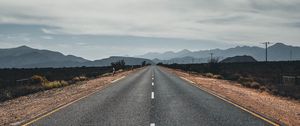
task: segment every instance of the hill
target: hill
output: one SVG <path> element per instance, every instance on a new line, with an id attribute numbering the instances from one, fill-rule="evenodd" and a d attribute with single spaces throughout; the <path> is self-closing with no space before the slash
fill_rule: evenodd
<path id="1" fill-rule="evenodd" d="M 74 56 L 72 55 L 63 55 L 62 53 L 53 51 L 45 50 L 34 49 L 26 46 L 19 46 L 21 47 L 6 49 L 0 49 L 0 68 L 13 68 L 11 67 L 18 68 L 39 67 L 61 67 L 76 66 L 84 62 L 90 61 L 83 58 Z"/>
<path id="2" fill-rule="evenodd" d="M 174 58 L 167 60 L 161 60 L 156 58 L 152 60 L 154 63 L 158 63 L 169 64 L 177 63 L 178 64 L 183 64 L 198 63 L 204 63 L 208 61 L 210 59 L 206 58 L 196 58 L 188 56 L 179 58 Z"/>
<path id="3" fill-rule="evenodd" d="M 80 65 L 85 66 L 110 66 L 112 62 L 116 62 L 122 60 L 124 60 L 127 66 L 128 65 L 142 65 L 140 64 L 144 61 L 146 61 L 146 63 L 154 64 L 153 63 L 151 60 L 142 58 L 126 57 L 117 56 L 113 56 L 111 57 L 99 60 L 92 61 L 86 62 Z"/>
<path id="4" fill-rule="evenodd" d="M 251 56 L 257 60 L 260 61 L 264 61 L 265 59 L 265 49 L 260 47 L 252 46 L 254 47 L 246 46 L 237 46 L 237 47 L 225 49 L 217 49 L 209 50 L 193 51 L 185 50 L 177 52 L 167 51 L 169 52 L 161 53 L 147 53 L 143 55 L 137 56 L 139 57 L 151 59 L 155 59 L 156 58 L 162 60 L 169 60 L 174 58 L 178 58 L 191 57 L 201 59 L 209 59 L 211 53 L 215 54 L 212 56 L 217 57 L 221 58 L 219 59 L 224 59 L 228 57 L 232 57 L 240 55 L 246 55 Z M 300 60 L 300 47 L 294 46 L 286 45 L 282 43 L 276 43 L 268 48 L 268 59 L 271 61 L 279 61 L 296 60 Z"/>
<path id="5" fill-rule="evenodd" d="M 250 62 L 257 62 L 253 57 L 244 55 L 245 56 L 241 56 L 229 57 L 221 61 L 221 63 L 235 63 Z"/>
<path id="6" fill-rule="evenodd" d="M 32 48 L 25 46 L 20 46 L 20 47 L 5 49 L 0 49 L 0 68 L 39 68 L 52 67 L 56 68 L 61 67 L 71 67 L 92 66 L 99 66 L 97 67 L 106 66 L 110 66 L 111 62 L 115 62 L 120 60 L 124 60 L 127 66 L 128 65 L 140 65 L 144 61 L 151 64 L 153 63 L 152 61 L 147 59 L 141 58 L 128 57 L 114 56 L 108 58 L 92 61 L 79 57 L 71 55 L 63 55 L 62 53 L 48 50 L 41 50 Z"/>

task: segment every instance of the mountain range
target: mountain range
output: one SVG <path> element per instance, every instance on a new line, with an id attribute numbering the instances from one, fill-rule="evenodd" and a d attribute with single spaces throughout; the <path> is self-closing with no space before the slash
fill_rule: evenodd
<path id="1" fill-rule="evenodd" d="M 228 57 L 243 56 L 245 55 L 253 57 L 257 61 L 265 61 L 265 49 L 260 47 L 238 46 L 233 48 L 225 49 L 202 50 L 200 51 L 192 51 L 185 49 L 178 52 L 174 52 L 170 51 L 163 53 L 147 53 L 143 55 L 137 56 L 139 58 L 123 56 L 113 56 L 108 58 L 91 61 L 83 58 L 72 55 L 65 55 L 59 52 L 52 51 L 48 50 L 41 50 L 32 48 L 25 46 L 20 46 L 20 47 L 5 49 L 0 49 L 0 68 L 30 68 L 53 67 L 69 67 L 92 66 L 110 66 L 111 63 L 121 60 L 124 60 L 127 65 L 140 65 L 144 61 L 151 64 L 160 62 L 169 64 L 170 63 L 179 63 L 183 64 L 192 63 L 204 63 L 209 60 L 212 52 L 214 58 L 219 58 L 220 61 Z M 296 60 L 300 60 L 300 47 L 292 46 L 281 43 L 276 43 L 268 48 L 268 57 L 269 61 L 279 61 Z"/>
<path id="2" fill-rule="evenodd" d="M 216 49 L 208 50 L 194 51 L 190 51 L 186 49 L 183 50 L 178 52 L 174 52 L 170 51 L 162 53 L 147 53 L 143 55 L 137 56 L 142 58 L 153 59 L 154 62 L 175 63 L 179 63 L 183 62 L 188 63 L 194 62 L 195 63 L 201 63 L 206 62 L 210 59 L 211 53 L 213 53 L 213 57 L 217 57 L 221 60 L 230 57 L 246 55 L 250 56 L 259 61 L 264 61 L 265 59 L 265 48 L 258 47 L 254 46 L 250 47 L 251 46 L 237 46 L 237 47 L 226 49 Z M 269 61 L 281 61 L 296 60 L 300 60 L 300 47 L 293 46 L 282 44 L 284 43 L 277 43 L 273 45 L 268 47 L 268 57 Z"/>
<path id="3" fill-rule="evenodd" d="M 127 66 L 128 65 L 140 65 L 144 60 L 148 63 L 152 63 L 152 61 L 147 59 L 142 58 L 124 57 L 115 56 L 99 60 L 92 61 L 79 57 L 71 55 L 65 55 L 59 52 L 52 51 L 48 50 L 41 50 L 32 48 L 25 46 L 20 46 L 20 47 L 5 49 L 0 49 L 0 68 L 31 68 L 52 67 L 70 67 L 91 66 L 110 66 L 110 62 L 115 62 L 120 60 L 124 60 Z"/>

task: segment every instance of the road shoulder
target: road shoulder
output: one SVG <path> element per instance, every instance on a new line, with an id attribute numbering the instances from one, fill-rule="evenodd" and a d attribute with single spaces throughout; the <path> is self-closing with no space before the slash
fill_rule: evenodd
<path id="1" fill-rule="evenodd" d="M 243 87 L 239 83 L 229 81 L 209 78 L 204 77 L 200 75 L 193 74 L 189 74 L 183 71 L 166 68 L 162 68 L 176 75 L 184 78 L 194 83 L 190 83 L 198 87 L 204 88 L 225 98 L 252 111 L 261 113 L 262 114 L 284 123 L 285 124 L 295 126 L 300 124 L 300 102 L 298 101 L 285 98 L 281 97 L 274 96 L 265 92 L 260 92 L 256 90 Z"/>
<path id="2" fill-rule="evenodd" d="M 0 104 L 0 125 L 19 125 L 42 116 L 48 113 L 84 97 L 92 93 L 103 89 L 113 83 L 130 74 L 140 70 L 141 69 L 137 69 L 130 71 L 126 71 L 118 73 L 114 76 L 107 76 L 98 78 L 84 82 L 81 82 L 81 84 L 75 84 L 68 86 L 60 88 L 45 91 L 21 97 L 1 103 Z"/>

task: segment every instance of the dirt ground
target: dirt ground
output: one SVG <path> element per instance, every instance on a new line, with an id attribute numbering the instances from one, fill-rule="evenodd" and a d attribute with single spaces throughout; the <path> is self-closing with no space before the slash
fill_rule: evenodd
<path id="1" fill-rule="evenodd" d="M 193 74 L 189 74 L 180 70 L 176 70 L 167 68 L 163 68 L 170 72 L 179 76 L 195 82 L 195 86 L 201 87 L 209 90 L 223 97 L 255 112 L 258 112 L 269 117 L 270 117 L 287 125 L 294 126 L 300 126 L 300 101 L 293 100 L 277 96 L 272 95 L 265 92 L 261 92 L 257 90 L 243 87 L 239 83 L 225 80 L 215 79 L 204 77 L 200 75 Z"/>
<path id="2" fill-rule="evenodd" d="M 64 87 L 45 91 L 44 92 L 40 92 L 26 96 L 21 97 L 11 100 L 0 103 L 0 125 L 19 125 L 30 120 L 38 117 L 54 109 L 64 105 L 82 97 L 87 95 L 92 92 L 100 90 L 109 85 L 112 81 L 127 75 L 140 69 L 136 69 L 132 71 L 119 72 L 114 77 L 110 76 L 102 77 L 95 79 Z"/>

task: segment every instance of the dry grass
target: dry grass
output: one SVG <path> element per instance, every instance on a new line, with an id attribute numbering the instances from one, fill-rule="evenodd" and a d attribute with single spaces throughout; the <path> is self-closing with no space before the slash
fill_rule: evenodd
<path id="1" fill-rule="evenodd" d="M 44 88 L 49 89 L 63 87 L 69 85 L 66 81 L 52 81 L 54 82 L 50 82 L 43 84 L 43 86 Z"/>

